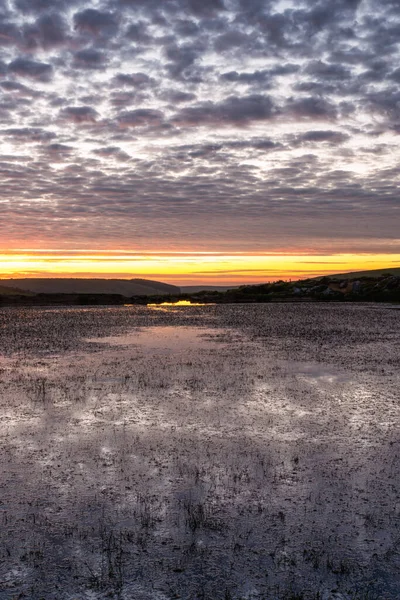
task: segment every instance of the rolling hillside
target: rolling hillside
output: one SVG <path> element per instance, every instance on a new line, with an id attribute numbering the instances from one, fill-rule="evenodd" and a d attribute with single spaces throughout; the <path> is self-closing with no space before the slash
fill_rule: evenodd
<path id="1" fill-rule="evenodd" d="M 165 294 L 178 294 L 180 290 L 178 287 L 155 281 L 143 279 L 121 280 L 123 279 L 77 279 L 25 278 L 23 279 L 9 279 L 0 280 L 0 294 L 10 294 L 9 290 L 14 289 L 14 294 L 18 293 L 14 288 L 18 288 L 24 292 L 30 292 L 36 294 L 117 294 L 125 297 L 138 296 L 147 296 Z"/>
<path id="2" fill-rule="evenodd" d="M 347 273 L 333 274 L 329 275 L 330 278 L 343 280 L 346 279 L 356 279 L 364 277 L 372 278 L 376 278 L 389 275 L 400 276 L 400 266 L 394 266 L 394 267 L 382 269 L 362 271 L 352 272 Z M 313 279 L 319 279 L 322 277 L 320 276 Z"/>
<path id="3" fill-rule="evenodd" d="M 20 295 L 26 296 L 30 296 L 31 294 L 30 292 L 24 291 L 24 290 L 6 286 L 2 285 L 0 285 L 0 295 L 5 296 L 22 296 Z"/>

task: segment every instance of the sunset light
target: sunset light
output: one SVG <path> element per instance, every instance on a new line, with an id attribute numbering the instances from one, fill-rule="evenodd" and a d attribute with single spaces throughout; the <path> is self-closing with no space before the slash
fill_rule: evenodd
<path id="1" fill-rule="evenodd" d="M 386 268 L 400 264 L 400 254 L 357 255 L 351 254 L 316 255 L 232 254 L 193 253 L 171 254 L 109 254 L 53 254 L 0 254 L 1 278 L 36 277 L 69 277 L 120 278 L 124 279 L 139 278 L 159 279 L 176 285 L 205 284 L 237 285 L 282 279 L 290 279 L 294 280 L 318 275 Z"/>

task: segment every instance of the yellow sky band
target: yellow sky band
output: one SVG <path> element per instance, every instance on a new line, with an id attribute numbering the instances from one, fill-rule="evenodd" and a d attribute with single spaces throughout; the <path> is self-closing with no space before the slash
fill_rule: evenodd
<path id="1" fill-rule="evenodd" d="M 400 254 L 351 254 L 307 255 L 302 253 L 290 255 L 258 254 L 240 254 L 202 253 L 170 254 L 158 253 L 153 255 L 139 254 L 132 255 L 101 253 L 82 254 L 58 253 L 25 252 L 0 253 L 0 278 L 37 277 L 64 277 L 149 278 L 177 284 L 231 284 L 254 283 L 279 279 L 297 279 L 316 275 L 396 267 L 400 266 Z"/>

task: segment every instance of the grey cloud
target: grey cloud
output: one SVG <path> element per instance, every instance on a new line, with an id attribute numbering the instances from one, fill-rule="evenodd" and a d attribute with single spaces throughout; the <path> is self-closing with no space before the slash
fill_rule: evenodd
<path id="1" fill-rule="evenodd" d="M 8 71 L 16 75 L 44 82 L 50 81 L 53 75 L 53 67 L 49 64 L 34 61 L 27 58 L 17 58 L 8 65 Z"/>
<path id="2" fill-rule="evenodd" d="M 384 116 L 391 119 L 396 119 L 400 118 L 400 91 L 396 86 L 391 88 L 387 88 L 379 91 L 373 91 L 365 95 L 364 102 L 370 110 L 379 112 Z"/>
<path id="3" fill-rule="evenodd" d="M 223 0 L 186 0 L 185 4 L 190 11 L 199 16 L 210 15 L 220 12 L 225 10 L 225 5 Z"/>
<path id="4" fill-rule="evenodd" d="M 316 130 L 314 131 L 309 131 L 297 137 L 296 141 L 301 143 L 306 142 L 328 142 L 334 144 L 340 144 L 348 140 L 350 136 L 341 132 L 328 130 L 327 131 L 321 130 Z"/>
<path id="5" fill-rule="evenodd" d="M 200 29 L 198 25 L 194 21 L 181 19 L 175 23 L 175 32 L 179 35 L 185 37 L 189 37 L 194 36 L 199 33 Z"/>
<path id="6" fill-rule="evenodd" d="M 339 63 L 352 64 L 363 64 L 375 58 L 375 55 L 369 50 L 364 50 L 359 47 L 355 45 L 349 48 L 334 49 L 330 56 L 333 62 Z"/>
<path id="7" fill-rule="evenodd" d="M 109 147 L 104 147 L 92 150 L 92 153 L 98 156 L 105 158 L 113 158 L 119 161 L 128 161 L 131 157 L 125 152 L 118 147 L 108 146 Z"/>
<path id="8" fill-rule="evenodd" d="M 219 103 L 206 102 L 200 103 L 192 107 L 183 108 L 172 120 L 179 125 L 203 125 L 228 124 L 245 125 L 252 121 L 267 120 L 271 118 L 274 114 L 274 107 L 271 98 L 267 96 L 257 95 L 252 95 L 243 97 L 231 96 Z"/>
<path id="9" fill-rule="evenodd" d="M 239 73 L 236 71 L 232 71 L 221 74 L 220 79 L 224 81 L 235 82 L 247 84 L 251 84 L 270 83 L 270 72 L 267 70 L 263 70 L 261 71 L 257 71 L 250 73 L 243 72 Z"/>
<path id="10" fill-rule="evenodd" d="M 59 163 L 71 160 L 73 153 L 73 147 L 64 144 L 58 143 L 54 143 L 46 146 L 42 146 L 37 149 L 50 163 Z"/>
<path id="11" fill-rule="evenodd" d="M 192 14 L 198 17 L 211 17 L 225 10 L 225 6 L 223 0 L 182 0 L 178 2 L 175 0 L 164 0 L 162 4 L 162 12 L 175 15 L 179 9 L 183 15 L 188 14 Z M 160 11 L 161 7 L 158 0 L 118 0 L 119 5 L 137 11 L 142 11 L 148 14 L 152 14 L 154 22 L 162 23 L 165 22 Z"/>
<path id="12" fill-rule="evenodd" d="M 311 61 L 307 66 L 305 70 L 306 74 L 314 75 L 326 79 L 341 79 L 339 80 L 347 79 L 351 74 L 349 69 L 344 67 L 339 64 L 333 64 L 325 63 L 320 60 L 318 61 Z"/>
<path id="13" fill-rule="evenodd" d="M 348 23 L 349 18 L 353 17 L 361 0 L 338 0 L 334 3 L 318 2 L 309 4 L 310 9 L 299 10 L 295 12 L 295 18 L 296 22 L 303 25 L 308 35 L 314 35 L 322 30 L 343 22 Z"/>
<path id="14" fill-rule="evenodd" d="M 214 161 L 217 154 L 222 153 L 228 159 L 228 151 L 236 151 L 241 153 L 245 152 L 249 156 L 254 155 L 254 150 L 263 152 L 283 149 L 280 143 L 267 138 L 252 138 L 248 140 L 229 140 L 218 143 L 210 144 L 206 144 L 182 145 L 175 148 L 176 153 L 176 157 L 180 160 L 195 158 L 211 159 Z"/>
<path id="15" fill-rule="evenodd" d="M 58 143 L 52 143 L 54 144 L 50 144 L 46 147 L 43 149 L 51 153 L 70 153 L 73 149 L 72 147 L 64 144 Z"/>
<path id="16" fill-rule="evenodd" d="M 282 144 L 278 142 L 274 142 L 273 140 L 266 138 L 268 139 L 253 138 L 253 139 L 242 141 L 232 141 L 224 144 L 225 147 L 241 149 L 246 148 L 254 149 L 262 151 L 279 149 L 282 148 Z"/>
<path id="17" fill-rule="evenodd" d="M 340 90 L 338 86 L 331 83 L 322 82 L 316 81 L 302 81 L 293 85 L 293 90 L 295 91 L 311 93 L 315 95 L 321 96 L 325 96 L 334 93 L 338 93 Z"/>
<path id="18" fill-rule="evenodd" d="M 131 105 L 134 103 L 143 103 L 147 97 L 145 93 L 134 91 L 119 91 L 110 93 L 109 102 L 115 107 L 126 107 Z"/>
<path id="19" fill-rule="evenodd" d="M 172 62 L 165 64 L 172 78 L 180 78 L 185 75 L 185 73 L 194 63 L 204 50 L 202 45 L 179 46 L 175 44 L 171 44 L 165 48 L 165 52 L 167 59 Z"/>
<path id="20" fill-rule="evenodd" d="M 320 97 L 312 96 L 311 97 L 296 99 L 297 100 L 291 99 L 287 104 L 286 109 L 291 113 L 297 117 L 303 118 L 326 119 L 334 119 L 337 115 L 337 110 L 335 105 Z"/>
<path id="21" fill-rule="evenodd" d="M 95 49 L 91 48 L 79 51 L 74 54 L 73 67 L 83 69 L 90 69 L 94 70 L 103 68 L 107 62 L 107 56 L 103 53 Z"/>
<path id="22" fill-rule="evenodd" d="M 98 116 L 98 112 L 91 107 L 87 106 L 82 106 L 78 107 L 68 106 L 60 111 L 60 117 L 64 119 L 72 122 L 77 124 L 86 123 L 94 123 Z"/>
<path id="23" fill-rule="evenodd" d="M 391 57 L 397 50 L 398 42 L 400 31 L 400 23 L 390 18 L 388 14 L 379 16 L 373 16 L 369 15 L 364 19 L 364 23 L 368 39 L 376 55 L 381 56 L 386 56 Z"/>
<path id="24" fill-rule="evenodd" d="M 400 68 L 398 68 L 396 69 L 390 73 L 389 72 L 388 78 L 396 82 L 396 83 L 400 83 Z"/>
<path id="25" fill-rule="evenodd" d="M 214 43 L 214 47 L 217 52 L 223 52 L 229 50 L 233 48 L 237 48 L 248 45 L 251 47 L 256 42 L 255 37 L 251 35 L 237 30 L 231 30 L 222 34 L 216 38 Z"/>
<path id="26" fill-rule="evenodd" d="M 192 102 L 196 99 L 196 95 L 192 93 L 188 92 L 184 92 L 177 90 L 169 90 L 160 92 L 160 97 L 172 103 Z"/>
<path id="27" fill-rule="evenodd" d="M 131 40 L 141 44 L 147 44 L 151 43 L 152 39 L 148 32 L 148 27 L 144 21 L 138 21 L 138 22 L 130 24 L 126 32 L 126 37 Z"/>
<path id="28" fill-rule="evenodd" d="M 23 13 L 38 13 L 51 10 L 64 10 L 71 6 L 73 6 L 82 0 L 15 0 L 15 7 Z"/>
<path id="29" fill-rule="evenodd" d="M 114 78 L 115 83 L 119 85 L 124 85 L 141 88 L 150 86 L 154 83 L 154 79 L 146 74 L 141 72 L 126 74 L 121 73 L 116 75 Z"/>
<path id="30" fill-rule="evenodd" d="M 33 90 L 22 84 L 16 81 L 7 80 L 0 82 L 0 87 L 5 91 L 11 93 L 16 93 L 22 96 L 38 96 L 39 94 Z"/>
<path id="31" fill-rule="evenodd" d="M 15 45 L 19 40 L 20 36 L 20 32 L 18 27 L 14 24 L 10 22 L 4 21 L 6 22 L 0 22 L 0 46 L 4 46 Z"/>
<path id="32" fill-rule="evenodd" d="M 11 128 L 0 131 L 0 133 L 8 137 L 16 138 L 14 139 L 27 142 L 38 142 L 47 141 L 55 138 L 56 136 L 55 132 L 48 131 L 38 128 L 28 128 Z"/>
<path id="33" fill-rule="evenodd" d="M 368 68 L 360 74 L 359 78 L 363 81 L 370 82 L 378 82 L 382 80 L 390 69 L 390 67 L 387 60 L 376 59 L 372 61 L 366 61 L 365 64 Z"/>
<path id="34" fill-rule="evenodd" d="M 73 18 L 74 26 L 78 31 L 88 32 L 95 35 L 105 32 L 109 34 L 111 33 L 115 33 L 118 27 L 118 21 L 115 15 L 109 12 L 102 12 L 91 8 L 89 8 L 75 14 Z"/>
<path id="35" fill-rule="evenodd" d="M 68 38 L 68 28 L 64 19 L 58 13 L 53 13 L 51 14 L 46 14 L 39 17 L 36 22 L 24 27 L 22 33 L 22 43 L 25 48 L 29 50 L 34 50 L 37 48 L 51 49 L 65 44 Z"/>
<path id="36" fill-rule="evenodd" d="M 117 123 L 122 127 L 140 127 L 153 125 L 157 125 L 161 123 L 163 119 L 163 114 L 160 110 L 146 109 L 139 109 L 135 110 L 122 113 L 117 119 Z"/>
<path id="37" fill-rule="evenodd" d="M 283 47 L 287 47 L 291 45 L 290 38 L 290 34 L 293 28 L 293 25 L 288 15 L 278 14 L 269 15 L 265 14 L 257 18 L 257 24 L 261 30 L 267 37 L 268 43 L 274 46 Z"/>

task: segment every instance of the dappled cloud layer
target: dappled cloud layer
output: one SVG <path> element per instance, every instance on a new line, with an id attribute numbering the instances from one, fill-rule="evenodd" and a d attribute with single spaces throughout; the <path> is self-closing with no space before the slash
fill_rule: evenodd
<path id="1" fill-rule="evenodd" d="M 1 171 L 0 212 L 3 248 L 74 248 L 123 248 L 152 249 L 188 249 L 224 251 L 278 251 L 286 247 L 323 254 L 326 250 L 398 254 L 398 134 L 400 129 L 399 50 L 400 17 L 397 2 L 342 0 L 337 1 L 213 0 L 99 0 L 0 0 L 0 101 Z"/>

